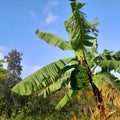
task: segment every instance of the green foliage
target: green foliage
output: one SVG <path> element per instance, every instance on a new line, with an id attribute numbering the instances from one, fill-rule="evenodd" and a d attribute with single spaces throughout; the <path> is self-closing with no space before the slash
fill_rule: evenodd
<path id="1" fill-rule="evenodd" d="M 22 69 L 21 62 L 22 58 L 21 57 L 23 54 L 22 53 L 17 51 L 16 49 L 12 49 L 8 54 L 8 55 L 4 57 L 6 61 L 8 64 L 7 68 L 8 68 L 10 74 L 16 74 L 18 76 L 22 75 L 21 74 Z"/>
<path id="2" fill-rule="evenodd" d="M 97 55 L 95 60 L 96 64 L 97 65 L 101 67 L 101 71 L 104 72 L 108 72 L 109 73 L 114 70 L 116 72 L 120 73 L 120 64 L 119 51 L 115 53 L 111 51 L 105 49 L 102 54 L 99 54 Z"/>
<path id="3" fill-rule="evenodd" d="M 42 68 L 29 76 L 12 88 L 12 91 L 21 95 L 29 95 L 33 93 L 34 92 L 39 91 L 39 94 L 44 96 L 45 97 L 53 92 L 61 88 L 62 83 L 67 80 L 69 76 L 68 75 L 64 76 L 62 76 L 63 72 L 62 73 L 62 68 L 72 60 L 72 58 L 68 58 L 66 59 L 60 60 L 52 63 Z"/>
<path id="4" fill-rule="evenodd" d="M 105 82 L 105 81 L 109 81 L 113 82 L 116 78 L 112 75 L 110 73 L 104 72 L 100 72 L 98 73 L 92 77 L 93 79 L 94 84 L 98 87 L 97 88 L 101 91 L 102 87 Z"/>
<path id="5" fill-rule="evenodd" d="M 7 72 L 7 71 L 4 67 L 3 69 L 3 65 L 5 61 L 4 60 L 0 60 L 0 74 L 8 73 Z"/>
<path id="6" fill-rule="evenodd" d="M 1 67 L 0 76 L 0 97 L 1 95 L 0 99 L 1 103 L 0 101 L 0 117 L 2 114 L 5 118 L 3 119 L 9 119 L 12 115 L 14 110 L 15 111 L 17 112 L 19 107 L 21 106 L 19 105 L 17 100 L 21 100 L 22 99 L 18 97 L 20 96 L 16 96 L 10 91 L 11 87 L 17 83 L 17 81 L 21 79 L 20 77 L 21 71 L 21 64 L 20 66 L 21 56 L 22 54 L 16 50 L 12 50 L 6 57 L 5 55 L 5 59 L 6 61 L 8 66 L 7 69 L 4 69 L 3 66 L 4 60 L 0 61 L 0 69 Z"/>
<path id="7" fill-rule="evenodd" d="M 120 59 L 120 51 L 118 51 L 114 54 L 114 58 L 119 61 Z"/>
<path id="8" fill-rule="evenodd" d="M 84 101 L 81 101 L 82 107 L 84 112 L 87 116 L 84 115 L 84 119 L 88 119 L 88 115 L 90 108 L 88 108 L 87 99 L 88 95 L 90 96 L 92 102 L 94 101 L 91 97 L 91 96 L 95 95 L 96 108 L 95 108 L 94 104 L 90 113 L 94 115 L 92 112 L 93 109 L 95 113 L 98 108 L 100 112 L 97 111 L 97 115 L 103 113 L 103 117 L 104 116 L 106 115 L 106 111 L 102 111 L 102 108 L 106 109 L 104 105 L 104 101 L 103 97 L 101 93 L 106 90 L 103 86 L 106 87 L 109 92 L 113 88 L 118 89 L 120 84 L 119 83 L 116 79 L 111 73 L 111 71 L 115 70 L 113 71 L 120 73 L 120 52 L 113 53 L 113 52 L 108 50 L 104 50 L 102 54 L 98 54 L 97 49 L 98 46 L 97 41 L 97 35 L 98 31 L 96 27 L 97 24 L 98 26 L 98 22 L 97 18 L 93 23 L 89 23 L 86 19 L 86 15 L 81 11 L 80 10 L 85 4 L 80 3 L 76 0 L 70 0 L 70 2 L 72 10 L 72 14 L 69 20 L 64 21 L 64 25 L 70 37 L 70 41 L 68 42 L 56 36 L 46 32 L 42 32 L 38 30 L 36 31 L 36 35 L 41 39 L 42 39 L 49 44 L 58 47 L 63 50 L 74 50 L 75 54 L 76 57 L 74 58 L 63 59 L 52 63 L 40 69 L 34 73 L 30 75 L 17 84 L 12 88 L 12 91 L 18 94 L 23 95 L 29 95 L 35 93 L 34 95 L 40 95 L 44 97 L 46 97 L 52 93 L 54 93 L 58 91 L 62 88 L 67 87 L 68 89 L 67 90 L 61 98 L 62 98 L 58 104 L 57 103 L 56 109 L 60 110 L 64 106 L 66 106 L 68 101 L 75 97 L 80 95 L 79 93 L 83 92 L 83 95 Z M 50 114 L 52 115 L 46 113 L 46 117 L 48 115 L 50 116 L 43 119 L 47 119 L 45 120 L 53 119 L 54 114 Z M 92 95 L 91 95 L 87 94 L 85 90 L 90 88 L 90 84 L 92 88 L 90 90 L 92 91 Z M 27 107 L 23 109 L 29 113 L 32 113 L 33 111 Z M 63 116 L 62 116 L 57 115 L 56 119 L 62 119 Z M 102 68 L 100 72 L 96 72 L 96 71 L 98 67 Z M 27 104 L 32 107 L 32 104 L 28 102 Z M 118 93 L 117 89 L 115 93 Z M 79 118 L 83 120 L 83 117 Z M 111 89 L 109 86 L 113 87 Z M 23 111 L 20 113 L 23 114 Z M 106 98 L 108 97 L 106 94 Z M 70 117 L 67 118 L 71 119 Z M 110 89 L 109 91 L 108 88 Z M 110 99 L 112 98 L 111 96 Z"/>
<path id="9" fill-rule="evenodd" d="M 13 120 L 47 120 L 64 120 L 68 119 L 69 120 L 74 118 L 79 119 L 84 119 L 85 117 L 85 115 L 81 112 L 83 111 L 83 107 L 85 103 L 81 103 L 81 101 L 85 101 L 84 100 L 81 96 L 80 99 L 75 98 L 70 101 L 68 101 L 65 105 L 63 109 L 59 109 L 59 111 L 54 109 L 55 106 L 59 100 L 63 98 L 65 93 L 68 90 L 64 88 L 60 90 L 46 98 L 45 99 L 41 97 L 37 97 L 36 95 L 26 96 L 19 96 L 19 100 L 18 97 L 18 95 L 15 95 L 14 105 L 11 100 L 12 107 L 11 114 L 10 118 L 9 116 L 8 118 L 6 111 L 2 110 L 2 115 L 0 115 L 0 119 Z M 9 107 L 6 107 L 9 109 L 10 105 Z"/>
<path id="10" fill-rule="evenodd" d="M 69 90 L 68 92 L 61 100 L 57 105 L 55 108 L 55 109 L 59 110 L 64 107 L 66 103 L 70 100 L 71 100 L 72 96 L 73 90 Z"/>
<path id="11" fill-rule="evenodd" d="M 68 80 L 69 82 L 70 77 L 69 73 L 68 75 L 66 75 L 60 78 L 55 82 L 54 82 L 50 85 L 48 87 L 44 87 L 43 90 L 40 90 L 39 95 L 43 96 L 44 98 L 51 94 L 52 93 L 56 92 L 56 91 L 61 89 L 63 87 L 61 86 L 65 86 L 64 85 Z"/>
<path id="12" fill-rule="evenodd" d="M 78 65 L 80 66 L 76 66 L 78 67 L 76 68 L 72 71 L 70 79 L 71 81 L 71 86 L 73 90 L 80 90 L 84 87 L 89 83 L 88 70 L 85 66 L 81 65 Z"/>
<path id="13" fill-rule="evenodd" d="M 99 66 L 101 69 L 101 73 L 100 73 L 102 78 L 103 76 L 104 78 L 104 74 L 106 74 L 107 74 L 108 78 L 107 79 L 111 78 L 110 76 L 113 76 L 117 73 L 119 73 L 120 75 L 120 59 L 119 55 L 120 57 L 120 52 L 119 51 L 114 53 L 115 52 L 110 51 L 105 49 L 102 54 L 98 54 L 98 56 L 96 56 L 95 63 L 96 61 L 96 66 Z M 114 84 L 115 83 L 116 84 L 118 89 L 119 89 L 120 85 L 119 84 L 119 80 L 117 81 L 115 77 L 112 77 L 114 78 L 110 79 L 113 83 Z M 114 70 L 114 74 L 112 75 L 112 73 Z M 102 83 L 99 81 L 98 84 L 101 85 L 99 83 Z M 96 75 L 99 76 L 99 75 L 100 74 Z M 102 72 L 103 74 L 101 74 Z"/>
<path id="14" fill-rule="evenodd" d="M 85 14 L 79 10 L 81 8 L 85 5 L 76 1 L 71 1 L 72 13 L 72 15 L 69 20 L 65 21 L 65 25 L 66 29 L 70 36 L 70 43 L 68 43 L 65 41 L 56 36 L 49 33 L 41 32 L 38 29 L 36 32 L 37 36 L 45 41 L 49 44 L 56 46 L 64 50 L 73 49 L 75 52 L 78 58 L 80 57 L 78 56 L 83 56 L 84 48 L 85 46 L 89 47 L 93 46 L 94 41 L 96 41 L 96 37 L 94 36 L 88 35 L 91 34 L 91 33 L 96 35 L 96 31 L 97 33 L 98 31 L 95 26 L 96 26 L 98 22 L 97 19 L 92 24 L 87 21 L 86 18 Z M 14 87 L 13 86 L 12 91 L 22 95 L 28 95 L 33 93 L 34 92 L 38 91 L 39 93 L 39 95 L 43 95 L 45 97 L 55 91 L 60 89 L 62 87 L 63 83 L 67 82 L 69 80 L 70 74 L 65 74 L 65 72 L 68 73 L 69 69 L 66 71 L 64 71 L 63 67 L 65 67 L 68 63 L 68 61 L 66 62 L 65 63 L 63 59 L 62 61 L 60 61 L 52 63 L 32 74 L 19 83 Z M 78 87 L 79 86 L 80 88 L 80 84 L 82 85 L 81 88 L 82 87 L 87 84 L 86 83 L 87 78 L 86 78 L 82 76 L 87 76 L 87 74 L 84 70 L 84 72 L 79 74 L 81 74 L 81 79 L 85 79 L 84 80 L 79 81 L 77 77 L 77 81 L 76 85 L 79 83 Z M 74 64 L 72 63 L 71 63 L 72 65 Z M 72 45 L 72 49 L 71 47 Z"/>
<path id="15" fill-rule="evenodd" d="M 118 88 L 120 91 L 120 79 L 118 79 L 115 81 Z"/>
<path id="16" fill-rule="evenodd" d="M 69 44 L 70 43 L 52 34 L 45 32 L 41 32 L 38 30 L 37 29 L 36 34 L 38 37 L 46 42 L 51 45 L 58 47 L 63 50 L 72 50 L 71 45 Z"/>
<path id="17" fill-rule="evenodd" d="M 69 33 L 70 37 L 70 43 L 73 49 L 76 53 L 79 59 L 79 56 L 83 56 L 83 49 L 85 49 L 85 47 L 91 47 L 93 45 L 93 41 L 96 39 L 95 36 L 91 36 L 89 35 L 91 34 L 95 34 L 96 36 L 96 31 L 97 33 L 98 31 L 95 26 L 98 24 L 98 20 L 96 19 L 93 24 L 89 23 L 86 19 L 86 15 L 78 9 L 80 9 L 85 5 L 81 3 L 80 3 L 77 0 L 71 1 L 72 14 L 69 20 L 65 21 L 64 26 L 65 24 L 66 30 Z"/>
<path id="18" fill-rule="evenodd" d="M 8 53 L 9 54 L 4 57 L 7 63 L 8 74 L 9 78 L 8 77 L 8 82 L 11 83 L 10 87 L 12 87 L 18 82 L 21 80 L 21 76 L 20 78 L 22 69 L 22 67 L 21 63 L 22 57 L 20 56 L 24 55 L 22 53 L 17 51 L 16 49 L 13 49 Z"/>

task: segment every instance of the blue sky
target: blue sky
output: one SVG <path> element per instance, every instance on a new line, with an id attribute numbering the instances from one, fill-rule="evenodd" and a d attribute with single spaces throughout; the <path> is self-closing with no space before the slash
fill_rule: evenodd
<path id="1" fill-rule="evenodd" d="M 69 2 L 68 0 L 34 0 L 0 0 L 0 59 L 8 53 L 12 49 L 16 49 L 21 52 L 23 53 L 22 59 L 23 58 L 22 62 L 23 68 L 22 77 L 25 77 L 33 72 L 39 68 L 40 68 L 52 62 L 61 58 L 64 58 L 73 56 L 73 53 L 68 51 L 62 51 L 58 48 L 48 45 L 37 37 L 34 32 L 38 29 L 42 30 L 40 31 L 45 31 L 50 32 L 59 36 L 67 40 L 69 39 L 68 35 L 65 30 L 64 27 L 64 20 L 69 19 L 70 14 L 71 16 L 71 11 L 70 7 Z M 120 1 L 118 0 L 81 0 L 81 2 L 86 3 L 86 4 L 83 9 L 83 10 L 87 16 L 88 20 L 92 22 L 97 16 L 98 20 L 99 18 L 100 24 L 98 27 L 99 31 L 98 41 L 99 47 L 98 49 L 100 53 L 101 52 L 105 49 L 110 49 L 108 50 L 116 51 L 120 50 L 119 48 L 120 44 L 119 45 L 120 33 L 120 16 L 119 11 Z"/>

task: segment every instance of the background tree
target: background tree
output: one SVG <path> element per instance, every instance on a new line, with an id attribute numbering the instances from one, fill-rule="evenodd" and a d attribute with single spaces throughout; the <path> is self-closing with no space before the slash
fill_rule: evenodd
<path id="1" fill-rule="evenodd" d="M 19 99 L 20 101 L 22 97 L 20 98 L 17 94 L 17 96 L 10 91 L 12 90 L 10 90 L 12 87 L 13 86 L 22 79 L 20 78 L 22 77 L 20 77 L 22 69 L 21 63 L 22 57 L 21 59 L 22 53 L 18 52 L 16 49 L 12 49 L 8 54 L 8 55 L 4 57 L 5 60 L 7 64 L 7 78 L 3 80 L 2 78 L 3 85 L 3 89 L 1 90 L 2 98 L 1 96 L 1 101 L 3 101 L 1 105 L 2 105 L 2 110 L 1 110 L 2 112 L 1 113 L 5 112 L 4 113 L 7 118 L 10 118 L 12 114 L 13 110 L 17 111 L 19 105 L 20 108 L 20 104 L 18 103 Z M 0 70 L 4 72 L 2 69 L 2 67 Z"/>
<path id="2" fill-rule="evenodd" d="M 9 74 L 8 82 L 10 82 L 9 86 L 10 84 L 10 88 L 15 84 L 21 80 L 20 74 L 21 76 L 22 67 L 21 62 L 23 53 L 22 55 L 22 53 L 17 51 L 16 49 L 12 49 L 8 54 L 8 55 L 4 57 L 7 63 L 8 74 Z"/>
<path id="3" fill-rule="evenodd" d="M 57 104 L 56 109 L 60 110 L 68 101 L 76 96 L 81 96 L 81 93 L 84 99 L 86 104 L 83 106 L 84 114 L 88 115 L 88 108 L 91 113 L 91 120 L 97 119 L 105 120 L 109 119 L 111 115 L 115 113 L 111 107 L 115 106 L 116 107 L 120 107 L 120 94 L 118 89 L 119 85 L 115 76 L 110 72 L 113 70 L 120 73 L 120 63 L 119 52 L 111 54 L 107 49 L 101 54 L 98 53 L 97 48 L 98 44 L 97 43 L 97 35 L 98 31 L 96 27 L 98 23 L 97 18 L 92 24 L 86 20 L 86 15 L 80 10 L 85 4 L 80 3 L 76 0 L 70 0 L 72 10 L 72 14 L 69 20 L 66 20 L 64 24 L 67 32 L 68 32 L 70 37 L 70 41 L 68 42 L 52 34 L 46 32 L 42 32 L 39 30 L 36 31 L 37 36 L 42 39 L 49 44 L 56 46 L 63 50 L 73 50 L 76 55 L 72 58 L 68 58 L 59 60 L 48 65 L 42 68 L 29 76 L 19 83 L 15 85 L 12 89 L 13 92 L 23 95 L 29 95 L 35 93 L 44 97 L 45 97 L 61 89 L 62 88 L 66 87 L 68 88 L 65 95 L 59 103 Z M 95 104 L 93 109 L 91 111 L 90 103 L 89 105 L 87 101 L 88 97 L 91 92 L 94 97 L 94 102 Z M 101 70 L 96 73 L 98 66 Z"/>
<path id="4" fill-rule="evenodd" d="M 0 107 L 0 116 L 2 113 L 2 108 L 4 108 L 4 98 L 3 100 L 4 96 L 4 92 L 6 88 L 5 87 L 5 81 L 7 77 L 7 68 L 6 70 L 3 66 L 4 62 L 4 60 L 0 60 L 0 97 L 1 95 L 0 100 L 1 101 L 0 104 L 1 102 Z"/>

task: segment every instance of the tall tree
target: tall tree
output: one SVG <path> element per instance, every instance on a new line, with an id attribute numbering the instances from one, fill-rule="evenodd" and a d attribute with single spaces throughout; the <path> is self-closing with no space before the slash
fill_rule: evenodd
<path id="1" fill-rule="evenodd" d="M 17 51 L 16 49 L 12 49 L 8 54 L 8 55 L 4 57 L 8 65 L 7 67 L 9 76 L 9 78 L 8 78 L 10 83 L 14 84 L 21 80 L 20 74 L 21 76 L 22 67 L 21 62 L 23 53 L 22 55 L 22 53 Z"/>
<path id="2" fill-rule="evenodd" d="M 19 105 L 18 102 L 18 100 L 21 98 L 18 96 L 14 96 L 16 95 L 12 93 L 10 89 L 18 82 L 21 80 L 20 74 L 21 76 L 22 67 L 21 62 L 22 58 L 21 58 L 23 54 L 22 53 L 17 51 L 16 49 L 12 49 L 8 54 L 8 55 L 4 57 L 5 60 L 7 64 L 7 77 L 3 82 L 2 80 L 3 86 L 2 85 L 3 89 L 1 89 L 1 93 L 2 95 L 1 99 L 2 103 L 1 105 L 2 105 L 1 113 L 4 112 L 5 116 L 8 118 L 10 118 L 12 114 L 13 108 L 15 109 L 15 106 L 16 104 Z M 1 67 L 0 68 L 1 71 L 4 72 L 2 68 L 2 64 L 0 64 Z"/>

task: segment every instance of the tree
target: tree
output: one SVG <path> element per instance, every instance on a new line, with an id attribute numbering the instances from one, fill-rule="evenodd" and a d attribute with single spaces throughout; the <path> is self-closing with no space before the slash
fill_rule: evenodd
<path id="1" fill-rule="evenodd" d="M 21 59 L 22 53 L 18 52 L 16 49 L 12 49 L 11 52 L 9 52 L 7 56 L 4 57 L 6 62 L 7 62 L 7 76 L 5 80 L 2 80 L 3 85 L 2 83 L 1 96 L 2 94 L 1 101 L 2 101 L 1 104 L 2 105 L 1 109 L 1 113 L 4 113 L 6 118 L 10 118 L 12 114 L 13 108 L 15 108 L 16 103 L 18 106 L 18 104 L 17 100 L 21 97 L 17 96 L 14 96 L 16 95 L 12 93 L 10 89 L 19 81 L 21 80 L 21 76 L 20 78 L 22 68 L 21 63 L 22 57 Z M 3 74 L 2 75 L 3 77 Z"/>
<path id="2" fill-rule="evenodd" d="M 61 59 L 48 65 L 44 67 L 32 74 L 27 77 L 22 81 L 15 85 L 12 89 L 12 91 L 21 95 L 27 95 L 31 94 L 35 92 L 39 95 L 41 95 L 44 97 L 59 90 L 64 87 L 68 87 L 68 91 L 61 101 L 57 104 L 56 109 L 60 109 L 72 98 L 78 95 L 82 92 L 84 97 L 86 98 L 87 93 L 86 92 L 87 90 L 91 90 L 94 96 L 95 100 L 95 105 L 94 112 L 91 113 L 91 119 L 93 120 L 97 118 L 101 119 L 102 120 L 107 120 L 110 116 L 110 115 L 114 113 L 115 112 L 111 111 L 109 105 L 115 105 L 115 102 L 111 102 L 112 100 L 115 101 L 114 97 L 118 100 L 116 96 L 120 99 L 119 89 L 118 91 L 119 86 L 119 82 L 116 78 L 111 72 L 113 70 L 119 73 L 120 73 L 120 52 L 112 53 L 110 51 L 106 50 L 101 54 L 98 53 L 97 48 L 98 47 L 97 38 L 98 31 L 96 27 L 99 23 L 97 19 L 95 19 L 93 23 L 91 23 L 87 21 L 85 13 L 79 10 L 85 5 L 81 3 L 76 0 L 70 0 L 71 7 L 72 11 L 72 14 L 69 20 L 66 20 L 64 23 L 66 30 L 69 34 L 70 38 L 69 42 L 62 39 L 52 34 L 46 32 L 42 32 L 39 30 L 36 31 L 36 35 L 41 39 L 42 39 L 49 44 L 58 47 L 63 50 L 73 50 L 75 54 L 75 57 L 71 58 Z M 110 93 L 111 89 L 112 87 L 112 91 L 116 92 L 116 95 Z M 84 106 L 84 113 L 87 114 L 86 106 Z M 99 66 L 101 69 L 100 71 L 96 73 L 96 71 Z M 106 87 L 107 91 L 105 95 L 103 94 Z"/>
<path id="3" fill-rule="evenodd" d="M 4 107 L 4 100 L 3 102 L 4 96 L 4 92 L 2 91 L 5 91 L 5 81 L 7 77 L 7 70 L 4 68 L 3 67 L 4 60 L 0 60 L 0 97 L 1 95 L 0 99 L 1 103 L 0 101 L 0 117 L 2 114 L 2 110 Z"/>
<path id="4" fill-rule="evenodd" d="M 21 77 L 20 77 L 22 69 L 21 60 L 23 59 L 21 57 L 23 54 L 19 52 L 15 49 L 12 49 L 8 54 L 8 55 L 4 57 L 5 59 L 8 64 L 7 68 L 9 73 L 8 72 L 9 76 L 9 79 L 8 77 L 10 84 L 9 84 L 12 88 L 12 86 L 21 80 Z"/>

